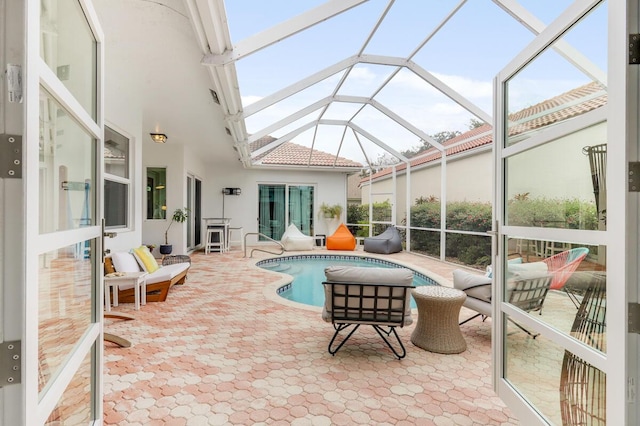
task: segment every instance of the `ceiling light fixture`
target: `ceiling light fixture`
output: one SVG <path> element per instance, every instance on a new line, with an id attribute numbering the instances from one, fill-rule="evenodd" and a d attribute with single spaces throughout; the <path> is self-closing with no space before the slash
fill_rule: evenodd
<path id="1" fill-rule="evenodd" d="M 160 133 L 150 133 L 150 135 L 153 141 L 157 143 L 166 143 L 167 139 L 167 135 Z"/>

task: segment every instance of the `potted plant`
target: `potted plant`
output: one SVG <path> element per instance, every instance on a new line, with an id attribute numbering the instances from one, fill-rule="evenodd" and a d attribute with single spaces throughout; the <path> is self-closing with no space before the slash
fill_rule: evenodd
<path id="1" fill-rule="evenodd" d="M 339 218 L 341 214 L 343 209 L 341 205 L 339 204 L 330 205 L 326 203 L 322 203 L 319 209 L 319 213 L 325 218 L 332 219 Z"/>
<path id="2" fill-rule="evenodd" d="M 165 243 L 160 245 L 160 250 L 159 248 L 161 254 L 166 255 L 171 254 L 172 250 L 172 245 L 168 244 L 168 232 L 170 228 L 174 222 L 182 223 L 185 222 L 188 216 L 188 208 L 180 209 L 180 208 L 175 210 L 172 216 L 170 223 L 165 232 Z"/>

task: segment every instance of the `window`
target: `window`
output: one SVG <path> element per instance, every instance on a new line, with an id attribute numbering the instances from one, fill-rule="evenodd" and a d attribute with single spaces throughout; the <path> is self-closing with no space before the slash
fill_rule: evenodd
<path id="1" fill-rule="evenodd" d="M 147 184 L 146 188 L 147 198 L 147 219 L 166 219 L 166 168 L 162 167 L 149 167 L 147 170 Z"/>
<path id="2" fill-rule="evenodd" d="M 131 182 L 130 179 L 130 142 L 128 138 L 105 125 L 104 171 L 104 208 L 105 226 L 108 228 L 127 228 L 129 225 L 129 204 Z"/>
<path id="3" fill-rule="evenodd" d="M 284 232 L 288 224 L 294 223 L 305 235 L 314 235 L 313 210 L 314 186 L 306 185 L 271 184 L 259 184 L 259 232 L 272 239 L 279 240 Z"/>

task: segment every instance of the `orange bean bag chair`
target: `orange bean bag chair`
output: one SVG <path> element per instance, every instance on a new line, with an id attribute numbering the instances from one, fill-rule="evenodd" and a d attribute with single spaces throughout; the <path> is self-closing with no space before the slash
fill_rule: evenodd
<path id="1" fill-rule="evenodd" d="M 326 244 L 326 248 L 329 250 L 349 250 L 353 251 L 356 247 L 356 240 L 344 223 L 341 223 L 332 236 L 327 237 Z"/>

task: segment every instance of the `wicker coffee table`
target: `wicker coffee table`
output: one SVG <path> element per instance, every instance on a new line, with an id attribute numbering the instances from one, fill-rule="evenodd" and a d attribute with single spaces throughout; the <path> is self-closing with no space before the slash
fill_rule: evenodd
<path id="1" fill-rule="evenodd" d="M 466 298 L 466 294 L 460 290 L 439 286 L 421 286 L 411 290 L 418 309 L 418 319 L 411 337 L 411 342 L 421 348 L 433 352 L 445 354 L 454 354 L 464 352 L 467 346 L 458 324 L 460 309 Z"/>

